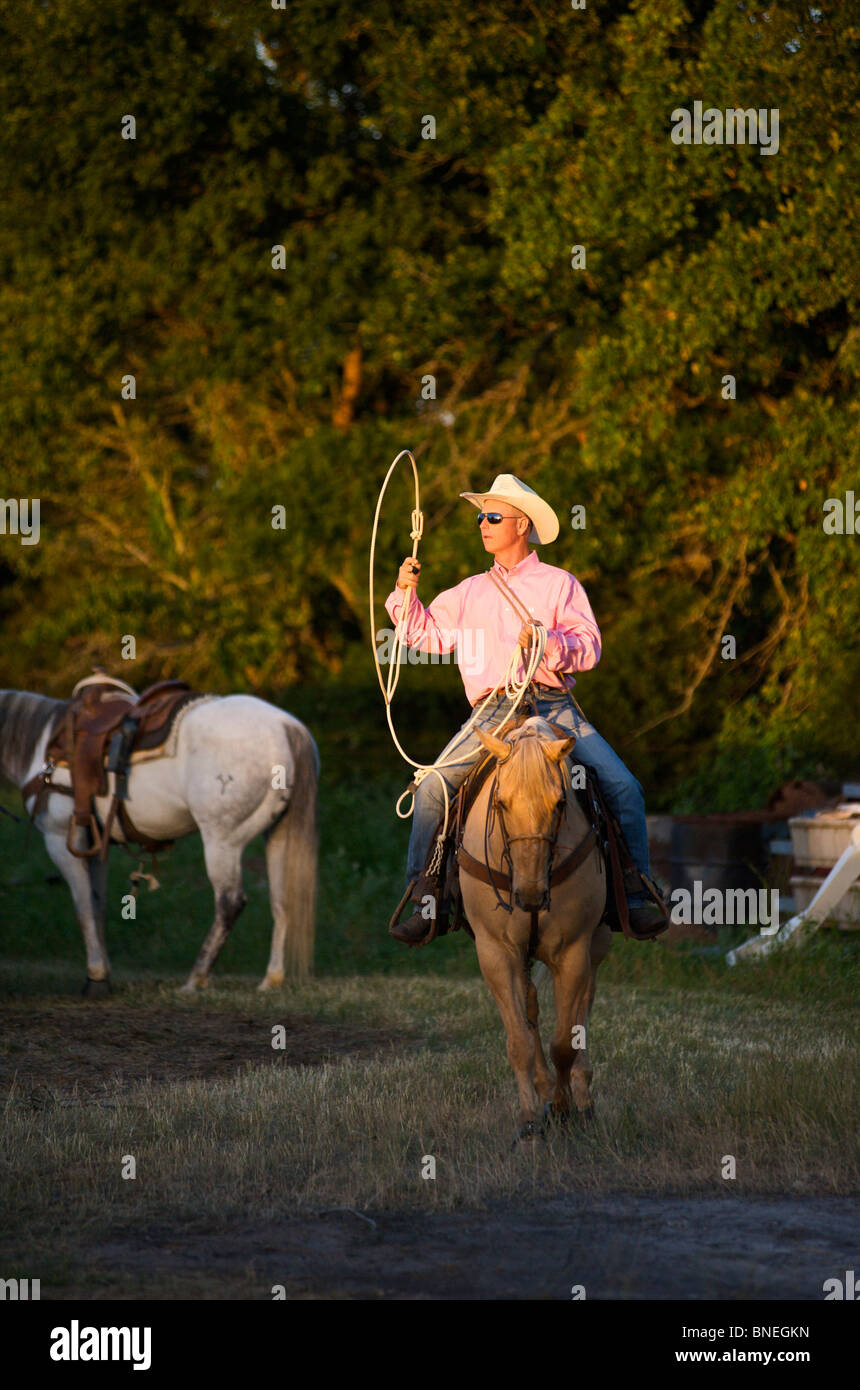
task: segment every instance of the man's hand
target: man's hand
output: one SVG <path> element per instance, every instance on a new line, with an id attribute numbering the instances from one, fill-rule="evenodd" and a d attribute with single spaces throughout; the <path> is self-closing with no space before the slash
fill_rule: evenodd
<path id="1" fill-rule="evenodd" d="M 523 624 L 522 628 L 518 637 L 518 643 L 521 648 L 526 649 L 535 643 L 536 635 L 535 630 L 532 624 Z"/>
<path id="2" fill-rule="evenodd" d="M 420 576 L 420 562 L 410 555 L 405 558 L 400 567 L 397 580 L 397 588 L 403 590 L 410 588 L 417 588 Z"/>

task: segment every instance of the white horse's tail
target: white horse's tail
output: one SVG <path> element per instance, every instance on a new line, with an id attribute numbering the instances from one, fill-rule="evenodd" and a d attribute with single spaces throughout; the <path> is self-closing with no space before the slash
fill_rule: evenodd
<path id="1" fill-rule="evenodd" d="M 286 939 L 286 973 L 294 978 L 305 979 L 313 970 L 317 893 L 318 826 L 317 817 L 319 757 L 315 741 L 304 725 L 297 721 L 290 721 L 286 730 L 294 765 L 295 779 L 287 811 L 272 833 L 272 839 L 284 842 L 282 856 L 284 897 L 290 916 Z"/>

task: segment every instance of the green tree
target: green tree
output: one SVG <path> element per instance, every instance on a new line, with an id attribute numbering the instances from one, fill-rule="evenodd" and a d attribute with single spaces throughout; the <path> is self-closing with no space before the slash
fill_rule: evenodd
<path id="1" fill-rule="evenodd" d="M 824 533 L 822 504 L 860 488 L 857 374 L 857 19 L 850 6 L 657 0 L 561 7 L 443 0 L 431 7 L 293 0 L 285 12 L 242 0 L 157 0 L 136 8 L 114 0 L 2 3 L 4 144 L 0 150 L 0 419 L 3 495 L 42 498 L 42 544 L 28 548 L 0 535 L 0 683 L 61 692 L 94 661 L 116 668 L 122 634 L 137 635 L 139 680 L 182 672 L 198 683 L 284 695 L 293 683 L 367 672 L 366 548 L 377 487 L 392 456 L 406 444 L 419 455 L 428 525 L 423 551 L 428 596 L 484 562 L 469 512 L 456 493 L 510 470 L 542 490 L 562 513 L 586 505 L 586 529 L 567 527 L 549 557 L 584 580 L 605 634 L 605 658 L 579 685 L 583 702 L 644 778 L 665 788 L 701 767 L 710 796 L 731 801 L 734 770 L 765 749 L 756 787 L 791 771 L 843 767 L 853 758 L 859 672 L 857 536 Z M 673 144 L 672 111 L 695 103 L 779 111 L 779 147 Z M 406 545 L 407 494 L 384 517 L 380 562 L 391 567 Z M 430 688 L 450 688 L 450 672 L 421 673 Z M 737 638 L 737 659 L 721 659 L 723 634 Z M 136 399 L 122 399 L 121 381 L 136 377 Z M 585 247 L 586 266 L 571 268 L 571 247 Z M 135 117 L 136 139 L 121 138 L 124 116 Z"/>

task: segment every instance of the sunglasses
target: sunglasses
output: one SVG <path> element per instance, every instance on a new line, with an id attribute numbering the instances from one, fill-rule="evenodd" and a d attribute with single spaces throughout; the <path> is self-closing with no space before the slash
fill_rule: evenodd
<path id="1" fill-rule="evenodd" d="M 518 519 L 512 515 L 506 515 L 495 512 L 478 512 L 477 521 L 480 526 L 485 520 L 492 525 L 497 525 L 502 521 L 508 519 Z"/>

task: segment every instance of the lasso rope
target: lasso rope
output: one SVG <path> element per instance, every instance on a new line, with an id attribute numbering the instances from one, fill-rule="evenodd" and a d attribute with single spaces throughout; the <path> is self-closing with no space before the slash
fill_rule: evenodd
<path id="1" fill-rule="evenodd" d="M 418 544 L 423 534 L 424 519 L 420 507 L 420 491 L 417 465 L 410 450 L 402 450 L 390 465 L 379 494 L 373 523 L 369 560 L 369 599 L 371 643 L 375 668 L 385 702 L 387 719 L 393 742 L 401 755 L 415 770 L 413 781 L 415 789 L 430 773 L 438 776 L 442 785 L 444 812 L 443 824 L 428 871 L 431 875 L 439 866 L 448 822 L 448 787 L 440 769 L 465 761 L 463 757 L 455 756 L 426 765 L 412 759 L 402 747 L 393 724 L 391 706 L 400 675 L 401 653 L 407 645 L 408 621 L 414 587 L 409 585 L 405 590 L 400 617 L 396 625 L 387 680 L 383 678 L 375 640 L 376 630 L 374 594 L 375 548 L 382 505 L 389 481 L 401 459 L 408 456 L 413 470 L 415 504 L 412 514 L 412 559 L 417 559 Z M 505 695 L 514 702 L 505 717 L 493 731 L 497 737 L 513 716 L 543 659 L 547 637 L 546 629 L 532 618 L 535 637 L 525 656 L 519 644 L 513 649 L 504 678 Z M 400 819 L 407 819 L 414 811 L 414 792 L 407 788 L 398 799 L 395 808 Z M 498 691 L 492 689 L 480 706 L 476 707 L 462 731 L 465 737 Z M 405 796 L 412 796 L 412 803 L 406 811 L 400 809 Z M 470 760 L 478 759 L 479 749 L 468 756 Z M 516 674 L 524 663 L 522 675 Z"/>

